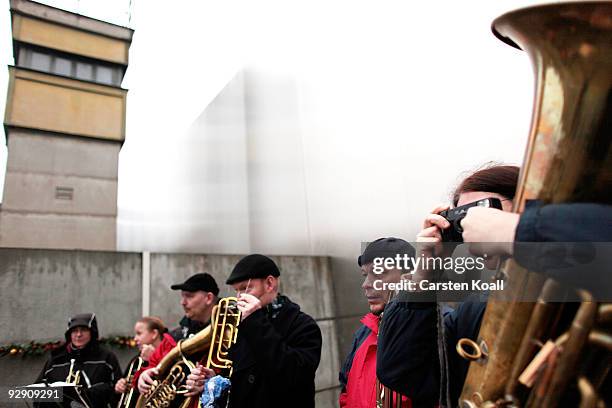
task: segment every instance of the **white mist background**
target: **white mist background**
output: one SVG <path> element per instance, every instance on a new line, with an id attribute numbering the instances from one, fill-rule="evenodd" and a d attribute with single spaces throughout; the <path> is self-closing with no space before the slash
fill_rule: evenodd
<path id="1" fill-rule="evenodd" d="M 119 158 L 118 250 L 138 251 L 243 253 L 257 251 L 273 254 L 326 254 L 350 260 L 359 253 L 360 242 L 393 235 L 412 240 L 428 210 L 446 199 L 462 173 L 489 161 L 521 164 L 531 115 L 533 92 L 533 73 L 527 55 L 498 41 L 490 31 L 491 21 L 500 14 L 535 1 L 408 2 L 324 1 L 194 1 L 172 2 L 142 1 L 44 1 L 46 3 L 123 25 L 128 24 L 136 30 L 130 52 L 130 64 L 123 85 L 128 88 L 127 137 Z M 266 109 L 255 109 L 258 124 L 252 143 L 259 143 L 263 156 L 245 155 L 249 165 L 266 157 L 286 165 L 286 172 L 297 176 L 289 188 L 303 193 L 273 197 L 269 193 L 284 187 L 268 172 L 249 174 L 257 182 L 246 185 L 249 199 L 271 204 L 264 217 L 265 239 L 237 239 L 225 234 L 221 223 L 208 221 L 213 215 L 197 205 L 217 190 L 200 181 L 201 160 L 212 137 L 198 121 L 225 86 L 242 72 L 248 72 L 247 96 L 266 103 Z M 270 153 L 268 135 L 273 134 L 286 106 L 290 104 L 296 123 L 289 134 L 293 154 L 301 160 L 282 160 L 283 149 Z M 8 0 L 0 17 L 0 48 L 3 65 L 12 64 Z M 266 85 L 275 79 L 293 84 L 286 94 Z M 233 208 L 230 188 L 218 201 L 219 208 Z M 258 213 L 252 211 L 238 222 L 257 223 Z M 0 93 L 6 95 L 7 74 L 0 76 Z M 6 147 L 2 143 L 0 169 L 5 169 Z M 224 235 L 221 244 L 211 245 L 215 237 Z"/>

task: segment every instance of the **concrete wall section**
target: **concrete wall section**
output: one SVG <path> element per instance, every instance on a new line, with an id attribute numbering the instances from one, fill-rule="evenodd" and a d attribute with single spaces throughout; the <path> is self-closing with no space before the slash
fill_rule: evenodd
<path id="1" fill-rule="evenodd" d="M 38 250 L 0 249 L 0 330 L 2 343 L 36 340 L 55 340 L 63 337 L 68 317 L 74 314 L 84 312 L 96 312 L 99 321 L 101 336 L 131 333 L 134 322 L 140 317 L 141 255 L 132 253 Z"/>
<path id="2" fill-rule="evenodd" d="M 10 154 L 7 161 L 7 172 L 25 172 L 42 173 L 116 180 L 118 176 L 118 156 L 121 146 L 117 143 L 54 135 L 32 131 L 25 131 L 13 129 L 9 131 L 8 144 L 8 150 Z"/>
<path id="3" fill-rule="evenodd" d="M 5 187 L 5 199 L 2 205 L 3 211 L 17 211 L 29 213 L 64 214 L 79 214 L 116 217 L 117 211 L 117 180 L 106 180 L 69 176 L 10 172 L 6 178 Z M 38 197 L 33 201 L 31 197 Z"/>
<path id="4" fill-rule="evenodd" d="M 119 143 L 83 139 L 52 135 L 41 132 L 10 129 L 8 140 L 9 153 L 4 190 L 4 200 L 0 214 L 0 247 L 16 247 L 103 250 L 116 250 L 117 178 L 118 155 L 120 148 Z"/>
<path id="5" fill-rule="evenodd" d="M 116 249 L 116 221 L 115 217 L 71 215 L 19 213 L 3 209 L 0 213 L 0 247 L 9 248 L 39 248 L 62 249 L 111 250 Z"/>

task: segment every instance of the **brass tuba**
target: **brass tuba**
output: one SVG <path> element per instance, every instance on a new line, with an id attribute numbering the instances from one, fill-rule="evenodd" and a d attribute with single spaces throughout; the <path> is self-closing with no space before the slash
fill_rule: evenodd
<path id="1" fill-rule="evenodd" d="M 214 308 L 211 318 L 211 324 L 189 339 L 179 341 L 176 347 L 167 354 L 158 365 L 159 377 L 154 383 L 149 393 L 140 396 L 136 404 L 136 408 L 157 408 L 161 407 L 186 408 L 192 404 L 192 398 L 184 395 L 188 391 L 186 387 L 186 381 L 190 371 L 196 365 L 187 357 L 207 355 L 205 367 L 223 371 L 231 372 L 232 362 L 227 357 L 229 349 L 236 341 L 238 332 L 238 325 L 240 321 L 240 313 L 237 307 L 237 300 L 234 296 L 221 299 Z"/>
<path id="2" fill-rule="evenodd" d="M 521 212 L 527 199 L 539 199 L 546 203 L 581 202 L 611 203 L 610 190 L 612 172 L 612 1 L 549 4 L 522 9 L 505 14 L 493 22 L 493 32 L 502 41 L 527 52 L 533 64 L 536 78 L 536 91 L 531 127 L 515 201 L 515 211 Z M 553 320 L 569 310 L 569 305 L 553 304 L 547 301 L 557 288 L 555 282 L 527 272 L 512 261 L 508 261 L 503 270 L 515 299 L 510 301 L 499 299 L 494 293 L 490 298 L 484 316 L 477 343 L 471 345 L 472 355 L 480 357 L 471 362 L 460 400 L 461 407 L 558 406 L 563 393 L 571 381 L 576 383 L 587 407 L 598 404 L 597 385 L 582 376 L 576 379 L 580 356 L 585 354 L 585 346 L 590 343 L 610 350 L 612 339 L 607 332 L 595 328 L 599 322 L 609 319 L 610 305 L 597 305 L 586 291 L 578 293 L 582 300 L 568 330 L 560 336 L 547 330 Z M 563 347 L 556 357 L 556 362 L 543 371 L 539 384 L 532 390 L 521 389 L 518 378 L 537 352 L 538 345 L 549 339 Z M 540 293 L 538 302 L 521 302 L 518 294 L 526 289 Z"/>

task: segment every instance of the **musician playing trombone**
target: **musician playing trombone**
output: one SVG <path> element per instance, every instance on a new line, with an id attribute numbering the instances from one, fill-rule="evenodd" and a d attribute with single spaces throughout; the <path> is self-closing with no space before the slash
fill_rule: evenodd
<path id="1" fill-rule="evenodd" d="M 35 382 L 40 383 L 48 383 L 61 382 L 76 383 L 77 387 L 75 391 L 77 395 L 65 395 L 64 400 L 65 406 L 73 406 L 71 402 L 86 402 L 90 408 L 102 408 L 113 402 L 115 396 L 113 391 L 115 382 L 122 375 L 116 355 L 98 343 L 99 334 L 96 316 L 92 313 L 76 314 L 70 318 L 65 334 L 66 344 L 52 351 L 49 359 Z M 52 406 L 56 407 L 55 403 L 39 403 L 38 407 Z"/>
<path id="2" fill-rule="evenodd" d="M 135 374 L 135 382 L 141 394 L 146 394 L 150 389 L 158 373 L 156 366 L 171 349 L 181 340 L 196 334 L 210 323 L 212 311 L 218 300 L 219 288 L 214 278 L 209 273 L 198 273 L 188 278 L 184 283 L 172 285 L 171 290 L 181 290 L 181 305 L 185 313 L 177 328 L 163 335 L 163 340 L 150 356 L 149 366 L 142 369 Z"/>

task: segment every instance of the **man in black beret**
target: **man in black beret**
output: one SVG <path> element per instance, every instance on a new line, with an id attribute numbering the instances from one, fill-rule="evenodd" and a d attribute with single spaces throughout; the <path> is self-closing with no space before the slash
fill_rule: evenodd
<path id="1" fill-rule="evenodd" d="M 320 360 L 322 341 L 321 332 L 315 321 L 308 315 L 300 311 L 300 307 L 284 295 L 279 294 L 280 272 L 274 261 L 264 255 L 255 254 L 244 257 L 237 263 L 226 282 L 237 291 L 238 307 L 242 313 L 235 345 L 230 349 L 229 356 L 233 363 L 229 406 L 235 408 L 251 407 L 282 408 L 290 407 L 311 408 L 315 406 L 314 397 L 314 376 Z M 201 384 L 203 378 L 213 375 L 209 370 L 198 368 L 189 376 L 188 384 L 195 384 L 194 389 L 201 392 L 203 388 Z"/>
<path id="2" fill-rule="evenodd" d="M 172 285 L 171 290 L 181 290 L 181 304 L 185 314 L 179 323 L 180 326 L 170 331 L 170 334 L 174 340 L 173 346 L 180 340 L 185 339 L 197 333 L 209 325 L 213 309 L 218 300 L 219 288 L 214 278 L 209 273 L 199 273 L 190 277 L 183 283 Z M 140 394 L 143 394 L 149 391 L 154 381 L 154 377 L 158 375 L 156 364 L 172 349 L 158 347 L 150 357 L 149 364 L 152 368 L 139 372 L 135 376 Z"/>

